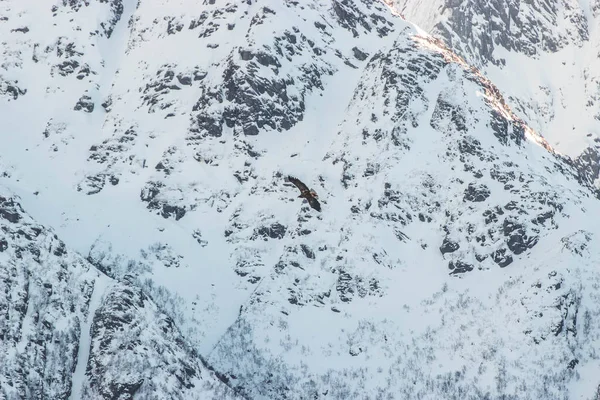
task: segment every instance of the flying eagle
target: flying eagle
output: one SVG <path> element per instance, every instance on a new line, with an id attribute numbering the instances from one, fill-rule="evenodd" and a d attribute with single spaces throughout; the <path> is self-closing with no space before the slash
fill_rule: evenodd
<path id="1" fill-rule="evenodd" d="M 319 202 L 317 199 L 318 196 L 314 190 L 310 189 L 302 182 L 298 179 L 292 176 L 288 176 L 287 180 L 292 183 L 299 189 L 301 193 L 297 198 L 305 198 L 308 202 L 311 207 L 317 211 L 321 211 L 321 207 Z"/>

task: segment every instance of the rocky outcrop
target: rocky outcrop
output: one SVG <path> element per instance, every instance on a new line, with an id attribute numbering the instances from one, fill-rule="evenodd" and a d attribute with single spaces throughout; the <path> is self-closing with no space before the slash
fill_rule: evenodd
<path id="1" fill-rule="evenodd" d="M 497 49 L 503 49 L 533 57 L 543 52 L 556 52 L 569 45 L 574 44 L 578 46 L 589 39 L 591 21 L 586 18 L 587 10 L 584 5 L 568 0 L 563 0 L 549 3 L 539 0 L 524 3 L 517 1 L 496 1 L 480 2 L 472 0 L 441 1 L 431 7 L 429 11 L 416 9 L 423 6 L 416 0 L 395 0 L 390 2 L 396 9 L 403 10 L 416 23 L 422 25 L 444 39 L 447 44 L 460 55 L 480 66 L 489 62 L 498 65 L 503 65 L 505 61 Z"/>
<path id="2" fill-rule="evenodd" d="M 72 389 L 72 377 L 77 361 L 81 323 L 88 313 L 88 306 L 94 283 L 94 277 L 88 265 L 71 252 L 66 251 L 63 243 L 50 231 L 34 222 L 13 198 L 0 196 L 0 288 L 0 360 L 0 395 L 7 398 L 22 399 L 38 397 L 45 398 L 67 399 Z"/>
<path id="3" fill-rule="evenodd" d="M 16 100 L 21 96 L 25 95 L 27 93 L 27 89 L 20 87 L 18 81 L 10 81 L 4 80 L 0 75 L 0 96 L 5 97 L 9 99 Z"/>
<path id="4" fill-rule="evenodd" d="M 574 160 L 574 165 L 578 170 L 583 180 L 589 184 L 595 186 L 600 190 L 600 150 L 596 147 L 589 147 L 583 151 L 581 155 Z"/>
<path id="5" fill-rule="evenodd" d="M 532 114 L 551 118 L 552 112 L 510 95 L 473 67 L 467 49 L 461 57 L 442 41 L 422 33 L 378 1 L 157 1 L 123 2 L 123 14 L 110 30 L 119 1 L 67 1 L 45 10 L 30 10 L 31 2 L 11 1 L 0 29 L 7 39 L 1 68 L 26 94 L 0 96 L 9 113 L 0 151 L 0 179 L 20 194 L 37 218 L 55 226 L 67 244 L 29 220 L 9 195 L 0 200 L 0 268 L 2 310 L 9 309 L 0 365 L 0 387 L 9 397 L 90 398 L 217 398 L 221 397 L 341 399 L 364 398 L 570 398 L 596 364 L 600 322 L 596 216 L 599 212 L 593 153 L 576 161 L 559 154 L 530 123 Z M 315 213 L 283 178 L 294 173 L 318 193 L 323 212 Z M 509 31 L 512 26 L 474 14 L 467 32 L 496 35 L 488 23 Z M 538 90 L 557 104 L 562 101 L 549 84 Z M 500 44 L 495 42 L 487 67 L 496 69 Z M 72 109 L 82 94 L 87 96 L 78 113 Z M 422 11 L 438 10 L 433 0 Z M 10 31 L 28 25 L 28 33 Z"/>
<path id="6" fill-rule="evenodd" d="M 110 399 L 131 399 L 139 397 L 183 398 L 198 399 L 207 398 L 232 399 L 236 396 L 226 385 L 219 381 L 193 349 L 187 345 L 172 319 L 159 310 L 141 290 L 131 285 L 116 285 L 105 297 L 101 307 L 95 313 L 91 329 L 92 340 L 89 359 L 86 370 L 89 384 L 84 393 L 84 397 Z M 122 367 L 129 366 L 125 372 Z"/>
<path id="7" fill-rule="evenodd" d="M 201 399 L 206 398 L 233 399 L 237 396 L 208 369 L 208 365 L 185 341 L 172 319 L 159 310 L 149 297 L 129 281 L 111 284 L 106 292 L 94 293 L 104 289 L 99 280 L 109 280 L 75 252 L 69 251 L 52 231 L 34 222 L 23 210 L 15 198 L 0 196 L 0 318 L 0 395 L 12 399 L 46 398 L 68 399 L 73 391 L 80 391 L 73 385 L 82 385 L 81 391 L 83 398 L 132 399 L 134 395 L 143 397 Z M 91 324 L 90 341 L 83 336 L 82 327 L 88 320 Z M 73 380 L 77 367 L 86 372 L 84 382 Z M 90 346 L 89 359 L 80 359 L 81 346 Z M 100 303 L 98 308 L 90 308 L 93 293 Z"/>

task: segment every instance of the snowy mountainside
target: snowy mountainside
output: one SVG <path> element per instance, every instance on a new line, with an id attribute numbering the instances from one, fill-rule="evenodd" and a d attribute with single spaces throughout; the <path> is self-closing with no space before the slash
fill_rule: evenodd
<path id="1" fill-rule="evenodd" d="M 254 399 L 443 398 L 592 398 L 599 388 L 597 347 L 600 339 L 598 291 L 598 195 L 584 169 L 594 170 L 594 156 L 575 161 L 558 153 L 521 115 L 495 84 L 446 47 L 378 1 L 230 1 L 142 0 L 103 2 L 57 2 L 57 8 L 40 9 L 31 2 L 2 2 L 3 53 L 7 60 L 0 71 L 7 88 L 0 112 L 3 119 L 0 183 L 9 187 L 38 222 L 53 228 L 88 273 L 103 277 L 106 295 L 56 301 L 66 307 L 73 301 L 95 310 L 92 321 L 84 310 L 66 330 L 91 339 L 63 365 L 63 394 L 74 381 L 74 398 L 112 398 L 115 386 L 128 398 L 212 398 L 205 391 L 227 395 L 229 390 L 205 370 L 208 364 L 241 396 Z M 317 213 L 302 202 L 285 176 L 295 175 L 317 191 L 324 211 Z M 56 65 L 75 60 L 72 73 L 59 74 Z M 51 49 L 35 61 L 29 49 Z M 7 260 L 17 259 L 17 251 L 4 254 Z M 89 65 L 89 75 L 76 68 Z M 41 371 L 42 360 L 30 363 Z M 126 374 L 121 367 L 136 365 Z"/>
<path id="2" fill-rule="evenodd" d="M 13 197 L 6 196 L 4 189 L 0 201 L 0 310 L 2 317 L 0 328 L 0 393 L 4 399 L 38 398 L 43 399 L 115 398 L 130 399 L 136 393 L 147 398 L 234 398 L 233 391 L 216 378 L 196 352 L 187 345 L 170 317 L 159 311 L 150 299 L 138 288 L 126 283 L 117 283 L 100 273 L 78 254 L 69 250 L 56 234 L 32 220 Z"/>
<path id="3" fill-rule="evenodd" d="M 478 67 L 490 63 L 503 66 L 509 60 L 504 59 L 507 55 L 502 49 L 530 56 L 538 56 L 544 52 L 556 52 L 571 45 L 581 48 L 593 35 L 595 19 L 600 13 L 600 5 L 592 1 L 561 0 L 549 2 L 537 0 L 528 2 L 512 1 L 497 1 L 481 2 L 469 0 L 448 1 L 438 0 L 425 4 L 420 0 L 386 0 L 408 20 L 417 24 L 427 31 L 432 31 L 444 38 L 452 49 Z"/>
<path id="4" fill-rule="evenodd" d="M 572 157 L 582 156 L 581 162 L 585 164 L 592 158 L 597 159 L 600 145 L 600 57 L 600 4 L 596 1 L 576 1 L 572 0 L 523 2 L 519 1 L 440 1 L 423 3 L 419 0 L 394 0 L 389 3 L 408 19 L 444 41 L 452 50 L 466 59 L 468 63 L 481 69 L 504 93 L 508 101 L 532 127 L 541 132 L 557 150 Z M 598 179 L 598 162 L 585 168 L 587 175 L 592 182 Z"/>
<path id="5" fill-rule="evenodd" d="M 594 307 L 592 297 L 582 301 L 582 275 L 594 280 L 597 256 L 591 248 L 593 223 L 585 229 L 574 214 L 586 215 L 586 207 L 597 207 L 596 194 L 578 183 L 576 170 L 536 143 L 547 144 L 504 107 L 495 87 L 432 41 L 420 38 L 398 40 L 390 49 L 371 58 L 324 163 L 322 174 L 342 177 L 334 189 L 325 187 L 328 210 L 315 218 L 306 206 L 294 221 L 276 220 L 298 236 L 288 239 L 273 273 L 261 281 L 238 319 L 208 359 L 219 369 L 232 373 L 251 397 L 276 398 L 307 392 L 316 397 L 353 398 L 396 395 L 400 398 L 449 398 L 511 395 L 517 398 L 558 398 L 576 393 L 568 388 L 573 372 L 568 363 L 579 363 L 577 316 L 582 302 Z M 248 217 L 231 235 L 241 248 L 257 238 L 247 226 L 261 214 Z M 251 276 L 266 262 L 255 250 L 244 255 L 244 264 Z M 277 315 L 265 316 L 265 307 L 279 305 L 286 296 L 288 302 Z M 588 265 L 578 272 L 556 271 L 557 265 Z M 451 276 L 462 276 L 463 280 L 449 281 L 439 274 L 442 264 Z M 505 351 L 518 355 L 508 369 Z M 586 368 L 597 370 L 598 363 L 591 357 Z M 564 250 L 582 245 L 585 254 Z M 311 321 L 320 321 L 317 336 Z M 257 375 L 254 365 L 267 366 Z M 508 321 L 519 326 L 506 331 Z M 469 317 L 459 318 L 462 306 Z M 384 94 L 376 103 L 372 93 Z M 279 387 L 270 384 L 278 374 Z M 587 308 L 588 320 L 596 311 Z M 552 304 L 556 311 L 544 311 Z"/>

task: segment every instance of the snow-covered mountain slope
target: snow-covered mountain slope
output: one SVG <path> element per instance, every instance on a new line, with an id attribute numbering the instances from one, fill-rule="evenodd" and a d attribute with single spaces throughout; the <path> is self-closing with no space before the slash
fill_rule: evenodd
<path id="1" fill-rule="evenodd" d="M 380 2 L 343 0 L 206 2 L 143 0 L 136 2 L 60 2 L 55 9 L 40 9 L 31 1 L 2 3 L 3 52 L 7 60 L 0 72 L 7 88 L 0 112 L 6 124 L 0 134 L 1 183 L 19 195 L 21 204 L 41 223 L 52 227 L 68 246 L 86 257 L 82 269 L 108 275 L 96 284 L 107 289 L 103 296 L 92 294 L 78 301 L 95 312 L 91 322 L 81 310 L 75 338 L 90 335 L 89 355 L 78 351 L 64 370 L 73 371 L 74 398 L 111 398 L 115 384 L 134 397 L 209 397 L 200 390 L 228 390 L 203 369 L 202 356 L 239 395 L 254 399 L 445 398 L 592 398 L 600 386 L 597 348 L 600 338 L 598 290 L 598 195 L 584 171 L 595 166 L 560 155 L 507 104 L 498 88 L 464 60 Z M 285 177 L 294 174 L 318 192 L 323 212 L 312 211 Z M 89 359 L 85 371 L 76 360 Z M 132 365 L 131 373 L 123 373 L 121 365 Z M 87 64 L 89 75 L 77 69 Z"/>
<path id="2" fill-rule="evenodd" d="M 219 380 L 200 357 L 184 340 L 171 318 L 159 310 L 149 297 L 138 288 L 126 282 L 117 283 L 99 272 L 80 256 L 67 248 L 52 231 L 34 222 L 14 198 L 6 196 L 4 189 L 0 199 L 0 336 L 0 392 L 3 399 L 94 399 L 98 398 L 129 399 L 135 394 L 147 399 L 178 398 L 183 399 L 234 398 L 233 391 Z"/>
<path id="3" fill-rule="evenodd" d="M 547 398 L 576 395 L 568 390 L 574 371 L 568 366 L 581 360 L 570 350 L 583 345 L 573 343 L 581 303 L 577 295 L 587 279 L 595 280 L 598 254 L 590 253 L 581 256 L 565 249 L 582 245 L 589 252 L 595 224 L 580 224 L 588 206 L 597 209 L 598 200 L 578 183 L 569 167 L 537 145 L 535 135 L 503 106 L 494 87 L 426 39 L 402 38 L 389 49 L 371 58 L 331 147 L 319 169 L 324 182 L 319 191 L 326 194 L 327 206 L 322 216 L 315 217 L 306 207 L 294 220 L 275 215 L 271 226 L 284 226 L 291 237 L 277 238 L 285 246 L 272 274 L 263 279 L 233 326 L 209 358 L 219 369 L 233 373 L 253 398 L 280 398 L 293 393 L 336 398 L 384 397 L 390 393 L 402 398 L 445 398 L 513 395 L 517 398 Z M 230 236 L 242 248 L 259 239 L 249 228 L 265 211 L 244 218 Z M 250 277 L 263 269 L 268 252 L 246 252 L 243 265 Z M 266 318 L 264 309 L 276 306 L 281 312 Z M 587 368 L 597 372 L 598 364 L 590 358 Z M 588 264 L 576 273 L 571 266 Z M 258 375 L 255 365 L 267 365 Z M 342 177 L 339 183 L 325 177 Z M 448 277 L 463 275 L 463 281 Z M 240 217 L 250 210 L 243 206 Z"/>
<path id="4" fill-rule="evenodd" d="M 418 24 L 427 31 L 433 31 L 444 37 L 452 48 L 478 66 L 489 64 L 504 65 L 511 60 L 507 60 L 507 51 L 535 57 L 545 52 L 553 53 L 571 46 L 581 47 L 596 34 L 595 18 L 600 14 L 600 4 L 595 1 L 559 0 L 550 2 L 538 0 L 523 2 L 514 0 L 481 2 L 470 0 L 447 1 L 437 0 L 425 3 L 421 0 L 385 0 L 409 20 Z"/>
<path id="5" fill-rule="evenodd" d="M 507 97 L 507 101 L 537 130 L 542 132 L 552 145 L 560 151 L 573 157 L 579 156 L 584 150 L 597 158 L 600 150 L 600 39 L 600 4 L 597 0 L 587 1 L 572 0 L 548 1 L 475 1 L 469 0 L 449 1 L 389 0 L 406 18 L 444 40 L 447 45 L 471 64 L 481 69 L 501 90 Z M 598 179 L 598 173 L 590 170 L 592 180 Z"/>

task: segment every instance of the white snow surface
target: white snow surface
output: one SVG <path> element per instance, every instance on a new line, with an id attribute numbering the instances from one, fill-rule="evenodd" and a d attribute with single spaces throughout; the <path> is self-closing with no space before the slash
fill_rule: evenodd
<path id="1" fill-rule="evenodd" d="M 102 298 L 111 285 L 110 278 L 100 273 L 94 283 L 94 287 L 88 308 L 88 313 L 85 319 L 81 325 L 81 332 L 78 351 L 76 368 L 73 374 L 72 385 L 72 391 L 70 397 L 71 400 L 81 399 L 84 385 L 86 367 L 88 363 L 91 343 L 90 329 L 93 317 L 101 303 Z"/>
<path id="2" fill-rule="evenodd" d="M 561 0 L 549 2 L 535 0 L 530 2 L 510 1 L 498 1 L 480 2 L 469 0 L 445 2 L 414 0 L 389 0 L 390 4 L 408 19 L 434 35 L 443 37 L 451 48 L 466 59 L 470 64 L 479 67 L 503 92 L 508 101 L 534 129 L 542 133 L 552 146 L 562 153 L 575 157 L 588 147 L 598 148 L 600 144 L 600 35 L 600 3 L 596 0 Z M 494 44 L 484 44 L 485 40 L 491 40 Z"/>
<path id="3" fill-rule="evenodd" d="M 254 399 L 386 399 L 516 398 L 521 399 L 594 399 L 599 387 L 600 295 L 599 201 L 595 189 L 578 182 L 576 170 L 559 153 L 576 156 L 600 131 L 586 104 L 596 78 L 574 79 L 596 70 L 597 29 L 585 43 L 531 57 L 496 49 L 507 65 L 481 67 L 486 76 L 379 1 L 307 0 L 216 1 L 168 0 L 56 2 L 56 11 L 33 0 L 0 1 L 1 84 L 27 90 L 0 94 L 0 185 L 16 195 L 25 210 L 106 275 L 95 283 L 87 317 L 82 320 L 71 399 L 102 395 L 86 386 L 85 366 L 92 343 L 90 319 L 101 305 L 102 284 L 115 281 L 138 285 L 155 303 L 138 311 L 150 333 L 138 332 L 144 343 L 169 346 L 170 337 L 153 339 L 160 326 L 151 319 L 168 313 L 189 346 L 224 376 L 239 396 Z M 318 192 L 323 212 L 312 211 L 284 177 L 294 175 Z M 433 14 L 401 8 L 403 16 L 428 30 L 435 26 Z M 117 357 L 102 353 L 98 369 L 110 377 L 119 376 Z M 180 393 L 179 398 L 210 396 L 213 389 L 198 385 Z M 177 382 L 170 369 L 159 368 L 171 393 Z M 78 66 L 62 74 L 57 66 L 75 60 Z M 146 385 L 137 397 L 150 396 L 155 386 Z M 73 109 L 84 94 L 90 98 L 80 110 Z M 0 264 L 14 261 L 0 251 Z M 105 30 L 119 14 L 110 36 Z M 164 365 L 148 359 L 149 369 Z M 23 352 L 19 343 L 7 352 Z"/>

